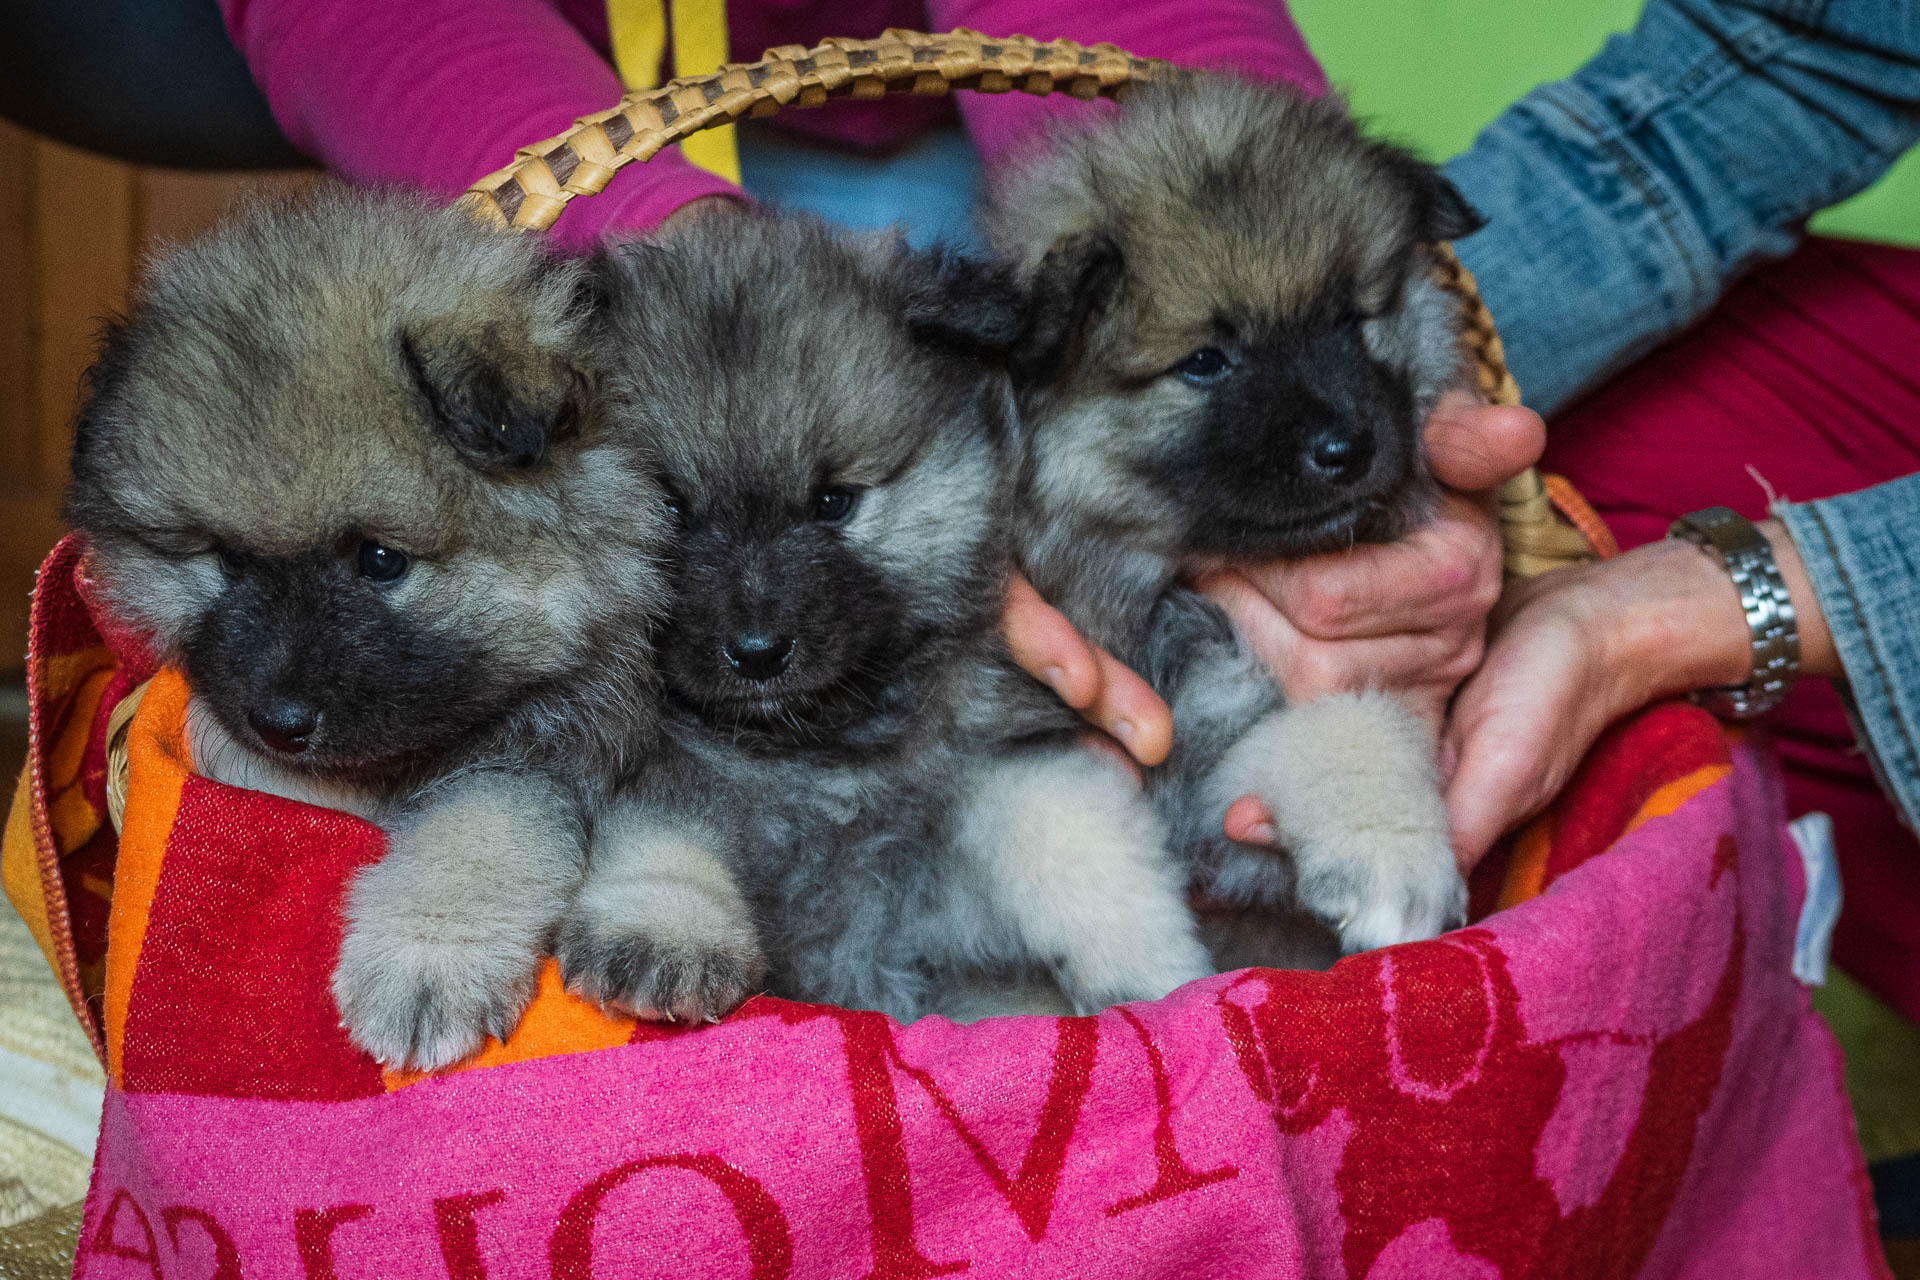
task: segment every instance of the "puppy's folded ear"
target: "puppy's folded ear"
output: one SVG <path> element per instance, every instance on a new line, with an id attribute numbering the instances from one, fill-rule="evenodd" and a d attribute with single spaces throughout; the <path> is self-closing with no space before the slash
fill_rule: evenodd
<path id="1" fill-rule="evenodd" d="M 400 335 L 400 355 L 436 433 L 470 465 L 487 472 L 528 471 L 543 465 L 552 446 L 577 434 L 587 399 L 588 380 L 567 361 L 528 342 L 511 340 L 497 325 L 474 330 L 455 324 L 433 324 Z"/>
<path id="2" fill-rule="evenodd" d="M 1018 349 L 1014 370 L 1024 383 L 1047 383 L 1071 362 L 1087 330 L 1110 303 L 1120 283 L 1125 264 L 1122 250 L 1111 237 L 1098 233 L 1080 233 L 1061 238 L 1039 262 L 1032 279 L 1027 324 Z"/>
<path id="3" fill-rule="evenodd" d="M 1021 338 L 1027 321 L 1027 299 L 1009 269 L 950 251 L 913 255 L 907 268 L 908 290 L 904 305 L 905 320 L 915 338 L 950 350 L 999 362 L 1007 358 Z"/>

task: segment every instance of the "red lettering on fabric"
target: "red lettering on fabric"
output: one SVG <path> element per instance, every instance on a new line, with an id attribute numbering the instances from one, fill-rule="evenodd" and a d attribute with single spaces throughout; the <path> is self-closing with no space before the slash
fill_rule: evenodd
<path id="1" fill-rule="evenodd" d="M 1098 1041 L 1097 1026 L 1093 1018 L 1056 1018 L 1058 1033 L 1048 1086 L 1034 1135 L 1023 1153 L 1018 1175 L 1008 1176 L 928 1071 L 906 1064 L 890 1031 L 885 1041 L 891 1063 L 921 1087 L 948 1122 L 1020 1222 L 1030 1239 L 1037 1243 L 1044 1235 L 1057 1194 L 1060 1175 L 1090 1082 Z"/>
<path id="2" fill-rule="evenodd" d="M 842 1030 L 847 1060 L 848 1080 L 870 1216 L 873 1269 L 864 1280 L 919 1280 L 965 1270 L 969 1261 L 936 1262 L 920 1254 L 915 1236 L 912 1194 L 902 1126 L 887 1061 L 898 1054 L 887 1019 L 880 1014 L 809 1005 L 819 1015 L 832 1016 Z"/>
<path id="3" fill-rule="evenodd" d="M 791 1233 L 785 1214 L 760 1183 L 715 1155 L 679 1154 L 641 1158 L 611 1169 L 576 1192 L 564 1208 L 549 1246 L 550 1273 L 554 1280 L 592 1280 L 592 1231 L 603 1200 L 615 1189 L 640 1173 L 661 1168 L 684 1169 L 710 1180 L 729 1201 L 747 1241 L 751 1280 L 784 1280 L 792 1271 L 793 1249 Z"/>
<path id="4" fill-rule="evenodd" d="M 1146 1052 L 1154 1090 L 1156 1113 L 1154 1141 L 1157 1179 L 1144 1193 L 1117 1201 L 1106 1210 L 1110 1217 L 1166 1200 L 1198 1188 L 1237 1177 L 1239 1169 L 1227 1164 L 1204 1172 L 1194 1171 L 1180 1156 L 1173 1136 L 1170 1082 L 1162 1054 L 1137 1016 L 1122 1006 L 1112 1010 L 1132 1027 Z"/>
<path id="5" fill-rule="evenodd" d="M 165 1280 L 158 1258 L 157 1241 L 148 1217 L 128 1190 L 123 1188 L 116 1191 L 109 1201 L 95 1230 L 90 1237 L 83 1234 L 76 1258 L 74 1273 L 76 1280 L 84 1274 L 89 1258 L 99 1256 L 145 1263 L 155 1280 Z M 144 1252 L 135 1246 L 118 1243 L 116 1229 L 123 1206 L 131 1212 L 144 1242 Z"/>
<path id="6" fill-rule="evenodd" d="M 440 1249 L 450 1280 L 486 1280 L 486 1269 L 479 1251 L 476 1215 L 478 1210 L 497 1203 L 505 1198 L 505 1191 L 498 1189 L 476 1194 L 434 1199 L 433 1206 L 436 1230 Z"/>
<path id="7" fill-rule="evenodd" d="M 171 1206 L 162 1211 L 162 1223 L 166 1230 L 169 1245 L 176 1256 L 180 1253 L 179 1227 L 184 1222 L 190 1222 L 198 1226 L 212 1244 L 214 1255 L 214 1269 L 211 1280 L 243 1280 L 237 1248 L 229 1235 L 212 1215 L 201 1209 L 184 1206 Z"/>
<path id="8" fill-rule="evenodd" d="M 1414 1224 L 1439 1218 L 1460 1252 L 1489 1261 L 1504 1275 L 1548 1275 L 1576 1280 L 1623 1280 L 1639 1271 L 1680 1191 L 1700 1120 L 1711 1100 L 1729 1047 L 1746 956 L 1746 935 L 1736 904 L 1731 941 L 1714 995 L 1698 1018 L 1670 1035 L 1653 1039 L 1646 1087 L 1625 1151 L 1596 1202 L 1563 1215 L 1550 1183 L 1537 1171 L 1535 1153 L 1567 1078 L 1560 1043 L 1527 1041 L 1519 1016 L 1519 997 L 1495 938 L 1485 930 L 1470 929 L 1427 945 L 1352 958 L 1325 975 L 1252 971 L 1224 990 L 1218 1007 L 1223 1025 L 1249 1087 L 1284 1134 L 1307 1134 L 1340 1110 L 1351 1128 L 1336 1177 L 1346 1274 L 1366 1276 L 1384 1249 Z M 1446 1160 L 1423 1159 L 1418 1180 L 1408 1179 L 1408 1152 L 1447 1152 Z M 1258 1004 L 1240 1004 L 1227 997 L 1256 985 L 1265 989 Z M 1600 1030 L 1567 1039 L 1588 1039 L 1616 1034 Z"/>
<path id="9" fill-rule="evenodd" d="M 1640 1272 L 1676 1199 L 1690 1160 L 1700 1121 L 1712 1100 L 1732 1038 L 1734 1018 L 1742 986 L 1747 939 L 1742 920 L 1737 912 L 1728 957 L 1708 1005 L 1694 1021 L 1654 1043 L 1638 1116 L 1625 1150 L 1596 1202 L 1558 1219 L 1544 1251 L 1543 1273 L 1573 1280 L 1623 1280 Z M 1607 1249 L 1594 1249 L 1596 1239 L 1608 1242 Z"/>
<path id="10" fill-rule="evenodd" d="M 303 1209 L 295 1213 L 295 1241 L 307 1280 L 338 1280 L 334 1267 L 331 1238 L 340 1225 L 373 1214 L 373 1206 L 364 1204 L 349 1204 L 323 1210 Z"/>

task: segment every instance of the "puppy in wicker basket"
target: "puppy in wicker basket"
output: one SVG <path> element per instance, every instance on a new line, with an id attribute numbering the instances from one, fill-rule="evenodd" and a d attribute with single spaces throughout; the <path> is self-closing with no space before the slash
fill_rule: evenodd
<path id="1" fill-rule="evenodd" d="M 1068 133 L 998 182 L 987 218 L 996 246 L 1019 265 L 1041 302 L 1022 399 L 1029 449 L 1019 516 L 1023 561 L 1036 586 L 1092 639 L 1147 676 L 1174 710 L 1174 752 L 1151 782 L 1202 891 L 1242 907 L 1305 907 L 1351 951 L 1429 937 L 1462 918 L 1466 892 L 1451 855 L 1430 734 L 1398 700 L 1366 691 L 1289 706 L 1213 604 L 1179 585 L 1184 574 L 1224 560 L 1311 555 L 1406 533 L 1426 517 L 1435 492 L 1419 451 L 1419 427 L 1443 390 L 1466 382 L 1456 301 L 1428 279 L 1436 244 L 1476 230 L 1480 219 L 1436 169 L 1360 133 L 1341 105 L 1227 77 L 1191 75 L 1165 86 L 1141 86 L 1121 109 Z M 1287 856 L 1229 843 L 1220 830 L 1230 802 L 1256 794 L 1274 816 Z"/>
<path id="2" fill-rule="evenodd" d="M 256 208 L 154 263 L 130 317 L 110 330 L 77 426 L 69 518 L 90 537 L 90 567 L 106 603 L 190 681 L 189 739 L 195 769 L 217 780 L 357 813 L 386 829 L 388 852 L 352 882 L 333 991 L 353 1041 L 388 1063 L 435 1068 L 463 1057 L 517 1022 L 554 926 L 582 873 L 587 816 L 603 786 L 652 740 L 659 702 L 644 638 L 664 613 L 667 519 L 635 454 L 604 431 L 586 353 L 590 318 L 583 267 L 551 258 L 536 240 L 481 230 L 463 216 L 405 195 L 334 192 L 296 203 Z"/>
<path id="3" fill-rule="evenodd" d="M 1131 777 L 1076 744 L 1069 712 L 1009 660 L 997 631 L 1014 526 L 1006 452 L 1014 409 L 1004 367 L 1027 313 L 1007 274 L 954 258 L 916 255 L 891 238 L 853 239 L 813 222 L 732 211 L 611 255 L 610 331 L 623 363 L 609 379 L 610 409 L 636 437 L 654 440 L 678 532 L 673 616 L 658 645 L 673 716 L 670 742 L 596 826 L 588 878 L 558 934 L 557 959 L 573 989 L 642 1014 L 715 1018 L 748 992 L 751 936 L 759 935 L 776 993 L 915 1018 L 978 974 L 1051 973 L 1084 1010 L 1160 995 L 1209 971 L 1162 822 Z"/>

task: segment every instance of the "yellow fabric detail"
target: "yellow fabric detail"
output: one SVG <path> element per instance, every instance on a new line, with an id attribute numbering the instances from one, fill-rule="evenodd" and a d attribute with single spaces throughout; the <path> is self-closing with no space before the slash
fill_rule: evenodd
<path id="1" fill-rule="evenodd" d="M 668 34 L 667 12 L 664 0 L 608 0 L 609 30 L 616 68 L 627 91 L 651 88 L 659 83 Z M 672 67 L 675 78 L 711 74 L 726 61 L 729 52 L 724 0 L 671 0 Z M 700 132 L 678 144 L 687 161 L 738 186 L 741 180 L 734 126 L 724 125 Z"/>

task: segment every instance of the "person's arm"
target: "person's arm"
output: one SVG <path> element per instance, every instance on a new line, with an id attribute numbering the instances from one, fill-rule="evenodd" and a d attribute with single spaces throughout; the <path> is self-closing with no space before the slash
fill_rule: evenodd
<path id="1" fill-rule="evenodd" d="M 612 107 L 624 92 L 612 67 L 556 9 L 541 0 L 413 0 L 402 6 L 370 0 L 220 0 L 229 31 L 271 104 L 276 121 L 296 146 L 350 180 L 412 183 L 449 198 L 511 160 L 515 149 L 563 131 L 579 116 Z M 586 243 L 603 229 L 651 227 L 681 206 L 703 196 L 738 194 L 737 189 L 670 153 L 622 171 L 603 195 L 571 202 L 553 230 L 564 243 Z"/>
<path id="2" fill-rule="evenodd" d="M 1566 784 L 1594 741 L 1612 723 L 1657 699 L 1704 687 L 1742 685 L 1750 676 L 1753 652 L 1746 614 L 1725 564 L 1689 541 L 1666 539 L 1642 545 L 1612 560 L 1560 570 L 1512 584 L 1496 612 L 1486 661 L 1461 689 L 1445 735 L 1448 754 L 1457 762 L 1446 793 L 1456 857 L 1470 868 L 1500 836 L 1543 808 Z M 1845 497 L 1781 509 L 1784 517 L 1761 522 L 1796 611 L 1803 677 L 1851 677 L 1864 680 L 1874 712 L 1861 715 L 1875 748 L 1885 753 L 1887 786 L 1912 815 L 1920 784 L 1910 718 L 1920 702 L 1920 562 L 1892 546 L 1899 529 L 1920 540 L 1920 475 Z M 1862 575 L 1849 583 L 1848 564 Z"/>
<path id="3" fill-rule="evenodd" d="M 1782 524 L 1797 547 L 1836 666 L 1844 671 L 1856 726 L 1884 790 L 1895 800 L 1910 826 L 1920 831 L 1920 475 L 1912 475 L 1848 495 L 1776 508 Z"/>
<path id="4" fill-rule="evenodd" d="M 1229 68 L 1265 79 L 1290 83 L 1315 96 L 1326 91 L 1327 81 L 1287 11 L 1284 0 L 1143 0 L 1118 5 L 1106 0 L 928 0 L 928 17 L 936 31 L 964 26 L 994 35 L 1019 33 L 1045 40 L 1065 38 L 1084 43 L 1108 42 L 1139 56 L 1164 58 L 1189 67 Z M 1048 118 L 1089 108 L 1059 94 L 1042 99 L 1017 92 L 1001 95 L 961 94 L 957 102 L 971 137 L 989 167 L 1037 136 Z"/>
<path id="5" fill-rule="evenodd" d="M 1493 122 L 1445 171 L 1489 225 L 1457 246 L 1503 333 L 1508 359 L 1530 405 L 1546 414 L 1689 324 L 1711 306 L 1731 280 L 1753 263 L 1791 251 L 1808 216 L 1868 186 L 1920 136 L 1920 5 L 1913 0 L 1737 0 L 1650 0 L 1633 32 L 1615 37 L 1574 76 L 1536 88 Z"/>

